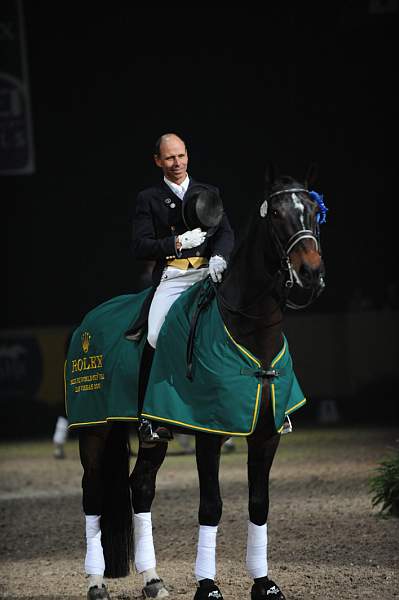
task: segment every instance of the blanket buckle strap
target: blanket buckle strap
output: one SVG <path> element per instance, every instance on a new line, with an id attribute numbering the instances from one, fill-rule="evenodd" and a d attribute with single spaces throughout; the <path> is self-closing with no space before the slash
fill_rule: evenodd
<path id="1" fill-rule="evenodd" d="M 280 372 L 276 369 L 251 368 L 240 368 L 240 375 L 251 375 L 259 378 L 260 379 L 271 379 L 280 375 Z"/>

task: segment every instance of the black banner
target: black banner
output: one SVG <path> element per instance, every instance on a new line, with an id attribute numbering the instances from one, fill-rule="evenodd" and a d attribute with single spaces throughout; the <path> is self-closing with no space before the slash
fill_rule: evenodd
<path id="1" fill-rule="evenodd" d="M 9 175 L 30 174 L 34 173 L 34 160 L 31 113 L 24 20 L 23 15 L 22 0 L 2 0 L 0 6 L 0 175 Z"/>

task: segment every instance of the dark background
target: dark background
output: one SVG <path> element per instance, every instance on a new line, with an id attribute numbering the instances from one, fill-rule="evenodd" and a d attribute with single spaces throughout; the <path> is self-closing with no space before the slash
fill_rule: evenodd
<path id="1" fill-rule="evenodd" d="M 368 295 L 374 308 L 383 306 L 387 284 L 397 278 L 397 257 L 389 251 L 396 235 L 394 217 L 397 201 L 396 73 L 397 2 L 269 2 L 257 10 L 253 6 L 202 8 L 197 5 L 150 6 L 147 10 L 129 2 L 93 3 L 58 2 L 24 3 L 36 162 L 35 175 L 1 177 L 2 206 L 7 216 L 7 310 L 1 312 L 1 328 L 76 324 L 89 309 L 111 297 L 137 289 L 138 266 L 131 257 L 129 217 L 137 192 L 161 177 L 151 158 L 156 137 L 173 130 L 186 140 L 190 155 L 189 172 L 196 179 L 219 185 L 233 228 L 238 229 L 257 199 L 261 198 L 264 167 L 270 158 L 286 173 L 303 179 L 310 162 L 317 161 L 320 175 L 314 188 L 323 193 L 329 212 L 322 239 L 327 269 L 327 290 L 310 310 L 324 312 L 345 311 L 354 295 Z"/>

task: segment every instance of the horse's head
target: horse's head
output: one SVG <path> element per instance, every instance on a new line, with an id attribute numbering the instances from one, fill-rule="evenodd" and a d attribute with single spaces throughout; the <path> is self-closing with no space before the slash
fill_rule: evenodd
<path id="1" fill-rule="evenodd" d="M 310 304 L 321 292 L 324 288 L 324 265 L 321 253 L 319 224 L 324 222 L 327 209 L 324 205 L 322 195 L 308 189 L 314 177 L 314 168 L 310 168 L 303 184 L 288 176 L 275 177 L 273 169 L 269 166 L 266 176 L 266 182 L 264 199 L 260 207 L 260 216 L 265 219 L 268 231 L 268 235 L 281 266 L 281 272 L 284 276 L 285 295 L 287 299 L 287 305 L 292 308 L 301 308 Z"/>

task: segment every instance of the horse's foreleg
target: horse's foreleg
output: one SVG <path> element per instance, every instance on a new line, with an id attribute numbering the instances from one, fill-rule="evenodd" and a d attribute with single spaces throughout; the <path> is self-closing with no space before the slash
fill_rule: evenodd
<path id="1" fill-rule="evenodd" d="M 149 447 L 144 447 L 140 444 L 138 455 L 134 469 L 130 477 L 130 482 L 132 493 L 132 500 L 134 515 L 134 554 L 135 566 L 138 573 L 142 574 L 144 586 L 143 591 L 144 597 L 161 598 L 167 597 L 168 593 L 156 571 L 156 561 L 152 530 L 151 507 L 155 496 L 156 478 L 158 471 L 164 460 L 167 449 L 167 444 L 160 443 Z"/>
<path id="2" fill-rule="evenodd" d="M 222 502 L 219 483 L 219 472 L 222 437 L 201 433 L 196 433 L 196 455 L 200 492 L 199 519 L 199 530 L 195 568 L 195 575 L 200 587 L 197 591 L 195 598 L 208 598 L 209 593 L 214 592 L 213 596 L 221 598 L 221 594 L 214 582 L 216 574 L 216 541 L 218 525 L 222 515 Z"/>
<path id="3" fill-rule="evenodd" d="M 246 562 L 247 569 L 254 582 L 250 597 L 254 600 L 265 597 L 268 593 L 278 600 L 285 600 L 283 595 L 276 584 L 268 578 L 267 541 L 267 521 L 269 509 L 269 483 L 270 471 L 281 436 L 277 434 L 268 439 L 264 439 L 264 434 L 255 433 L 247 439 L 248 451 L 249 519 L 248 524 Z"/>
<path id="4" fill-rule="evenodd" d="M 85 571 L 89 579 L 88 588 L 102 590 L 105 565 L 103 550 L 101 542 L 101 533 L 100 522 L 103 506 L 104 491 L 103 485 L 102 461 L 109 431 L 109 427 L 93 427 L 79 430 L 79 446 L 80 458 L 83 469 L 82 487 L 83 495 L 83 507 L 86 523 L 86 542 Z"/>

